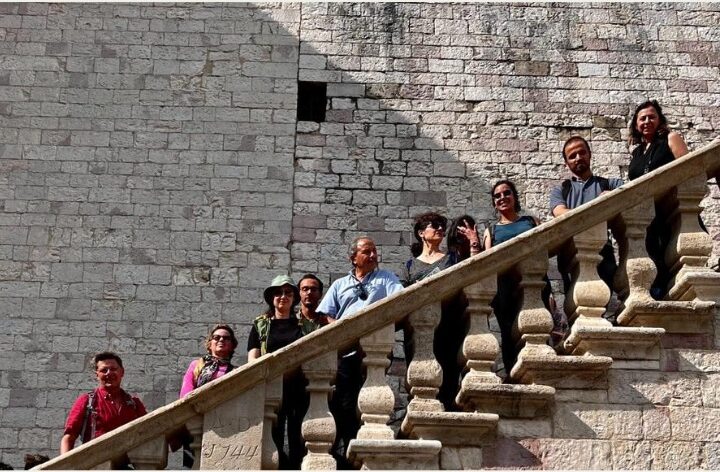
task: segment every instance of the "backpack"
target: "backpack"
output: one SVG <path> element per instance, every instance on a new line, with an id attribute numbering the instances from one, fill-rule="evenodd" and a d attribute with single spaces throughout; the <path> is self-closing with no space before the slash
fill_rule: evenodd
<path id="1" fill-rule="evenodd" d="M 271 323 L 271 317 L 264 313 L 256 318 L 253 323 L 260 339 L 261 347 L 261 355 L 265 355 L 267 352 L 267 339 L 269 334 Z M 314 331 L 318 326 L 316 323 L 301 316 L 298 320 L 298 324 L 301 328 L 301 334 L 304 336 Z"/>
<path id="2" fill-rule="evenodd" d="M 566 179 L 561 183 L 562 191 L 562 196 L 563 200 L 567 202 L 567 198 L 570 194 L 572 185 L 570 179 Z M 602 191 L 606 191 L 610 190 L 610 184 L 607 178 L 595 176 L 595 177 Z"/>
<path id="3" fill-rule="evenodd" d="M 95 400 L 97 396 L 96 389 L 87 393 L 88 399 L 85 409 L 85 413 L 83 421 L 83 425 L 79 437 L 81 438 L 81 442 L 84 443 L 93 439 L 94 439 L 96 430 L 96 415 Z M 137 404 L 132 396 L 124 392 L 126 397 L 126 402 L 132 406 L 134 410 L 137 410 Z M 86 436 L 89 431 L 89 435 L 86 441 Z"/>

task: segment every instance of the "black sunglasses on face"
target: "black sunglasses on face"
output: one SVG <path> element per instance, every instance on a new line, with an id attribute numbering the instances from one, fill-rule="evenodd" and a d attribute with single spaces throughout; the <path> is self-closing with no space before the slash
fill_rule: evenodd
<path id="1" fill-rule="evenodd" d="M 493 196 L 493 197 L 495 200 L 499 199 L 503 197 L 508 197 L 512 195 L 512 192 L 509 188 L 508 190 L 504 190 L 503 192 L 494 193 Z"/>
<path id="2" fill-rule="evenodd" d="M 367 299 L 368 295 L 367 291 L 362 283 L 357 283 L 354 287 L 355 294 L 357 295 L 359 299 L 363 301 Z"/>
<path id="3" fill-rule="evenodd" d="M 436 221 L 433 221 L 428 224 L 428 226 L 429 226 L 436 230 L 444 230 L 444 226 L 440 222 Z"/>

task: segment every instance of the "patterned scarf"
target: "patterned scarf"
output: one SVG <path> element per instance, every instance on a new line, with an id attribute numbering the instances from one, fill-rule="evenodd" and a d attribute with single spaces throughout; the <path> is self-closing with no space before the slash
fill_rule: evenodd
<path id="1" fill-rule="evenodd" d="M 198 376 L 196 384 L 196 388 L 199 387 L 212 380 L 219 367 L 223 365 L 227 365 L 226 373 L 230 372 L 233 367 L 229 359 L 220 359 L 209 354 L 202 357 L 202 361 L 204 362 L 203 366 Z"/>

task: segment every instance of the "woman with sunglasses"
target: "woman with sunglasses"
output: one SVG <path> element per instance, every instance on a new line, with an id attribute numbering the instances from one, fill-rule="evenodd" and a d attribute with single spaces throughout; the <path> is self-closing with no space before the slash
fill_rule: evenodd
<path id="1" fill-rule="evenodd" d="M 455 258 L 443 251 L 440 247 L 444 239 L 447 226 L 447 219 L 438 213 L 430 212 L 415 216 L 413 235 L 416 240 L 411 246 L 411 251 L 413 258 L 408 260 L 405 265 L 402 281 L 404 286 L 408 286 L 448 267 L 455 263 Z"/>
<path id="2" fill-rule="evenodd" d="M 461 369 L 457 359 L 466 330 L 465 312 L 466 302 L 461 292 L 443 301 L 441 308 L 441 318 L 435 334 L 433 346 L 434 354 L 443 369 L 443 380 L 438 396 L 448 412 L 456 410 L 454 400 L 459 387 Z M 447 219 L 438 213 L 429 212 L 416 216 L 413 230 L 416 241 L 411 246 L 411 252 L 415 258 L 406 261 L 403 284 L 407 286 L 439 272 L 458 262 L 458 254 L 454 251 L 445 252 L 439 247 L 443 241 L 447 227 Z M 409 325 L 402 324 L 406 334 L 404 344 L 406 360 L 409 365 L 414 353 L 413 339 Z M 475 247 L 479 253 L 478 233 L 474 232 Z"/>
<path id="3" fill-rule="evenodd" d="M 180 392 L 180 399 L 195 389 L 230 372 L 234 367 L 230 361 L 238 344 L 237 339 L 232 328 L 226 324 L 216 324 L 209 332 L 204 342 L 207 354 L 191 362 L 184 376 Z M 175 439 L 171 439 L 170 444 L 172 451 L 177 450 L 182 443 L 183 449 L 183 467 L 192 468 L 194 461 L 194 454 L 190 446 L 192 438 L 188 431 L 184 430 Z"/>
<path id="4" fill-rule="evenodd" d="M 518 192 L 514 183 L 509 180 L 499 180 L 493 187 L 491 192 L 492 202 L 499 220 L 491 225 L 485 230 L 483 237 L 485 249 L 489 249 L 537 226 L 539 222 L 535 217 L 527 215 L 520 215 L 521 208 Z M 506 374 L 508 375 L 516 361 L 518 353 L 512 334 L 512 329 L 520 307 L 518 301 L 522 299 L 517 292 L 519 285 L 519 276 L 511 271 L 498 276 L 498 290 L 492 304 L 501 332 L 502 356 Z M 555 317 L 556 305 L 552 297 L 549 279 L 545 276 L 546 285 L 542 293 L 543 301 L 546 307 Z"/>
<path id="5" fill-rule="evenodd" d="M 263 294 L 267 307 L 266 311 L 254 320 L 248 339 L 248 360 L 252 362 L 269 353 L 279 350 L 318 328 L 320 324 L 301 316 L 297 317 L 295 308 L 300 303 L 300 293 L 290 276 L 280 275 L 274 278 Z M 309 398 L 305 391 L 305 382 L 302 372 L 299 368 L 284 374 L 283 380 L 282 403 L 277 415 L 277 421 L 272 429 L 272 435 L 278 451 L 280 469 L 300 469 L 302 459 L 305 453 L 305 448 L 301 433 L 302 421 L 309 404 Z M 286 424 L 289 450 L 285 452 L 284 446 Z"/>

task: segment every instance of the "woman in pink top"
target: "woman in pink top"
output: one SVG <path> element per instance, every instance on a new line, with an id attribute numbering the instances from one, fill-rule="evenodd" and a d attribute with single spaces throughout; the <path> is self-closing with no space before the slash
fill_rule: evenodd
<path id="1" fill-rule="evenodd" d="M 230 326 L 223 324 L 219 324 L 214 326 L 207 336 L 205 344 L 208 354 L 191 362 L 184 376 L 180 394 L 181 399 L 194 389 L 229 372 L 233 367 L 230 361 L 238 344 L 234 332 Z"/>
<path id="2" fill-rule="evenodd" d="M 233 330 L 228 324 L 217 324 L 210 331 L 205 341 L 205 345 L 208 354 L 191 362 L 184 376 L 180 393 L 181 399 L 193 390 L 231 371 L 233 367 L 231 360 L 238 342 Z M 193 451 L 190 447 L 192 438 L 187 430 L 182 432 L 183 457 L 183 467 L 192 468 L 194 461 Z"/>

